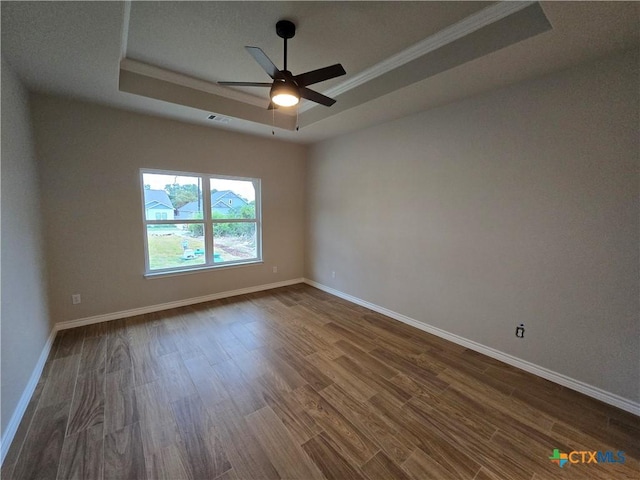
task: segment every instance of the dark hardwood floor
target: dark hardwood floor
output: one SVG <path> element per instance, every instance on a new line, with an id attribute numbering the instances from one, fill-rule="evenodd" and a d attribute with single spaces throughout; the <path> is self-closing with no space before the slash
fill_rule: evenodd
<path id="1" fill-rule="evenodd" d="M 640 418 L 305 285 L 290 287 L 59 332 L 42 376 L 2 468 L 2 479 L 279 479 L 515 479 L 640 478 Z M 567 464 L 561 469 L 549 459 L 554 449 L 567 453 L 573 451 L 625 451 L 625 463 Z"/>

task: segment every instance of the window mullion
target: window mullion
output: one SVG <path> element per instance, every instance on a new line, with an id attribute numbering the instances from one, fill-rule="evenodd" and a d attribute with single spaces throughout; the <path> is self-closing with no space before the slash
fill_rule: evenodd
<path id="1" fill-rule="evenodd" d="M 254 188 L 256 201 L 255 202 L 255 214 L 254 212 L 256 223 L 256 253 L 258 258 L 262 259 L 262 208 L 261 181 L 256 179 L 252 180 Z"/>
<path id="2" fill-rule="evenodd" d="M 256 223 L 257 219 L 256 218 L 246 219 L 228 219 L 224 218 L 226 219 L 214 219 L 211 221 L 215 224 L 216 223 Z"/>
<path id="3" fill-rule="evenodd" d="M 201 176 L 203 197 L 203 217 L 204 225 L 203 225 L 205 240 L 206 264 L 211 265 L 213 264 L 214 254 L 213 229 L 212 225 L 211 202 L 210 178 Z"/>
<path id="4" fill-rule="evenodd" d="M 197 224 L 202 223 L 201 220 L 177 220 L 173 219 L 175 220 L 145 220 L 145 224 L 148 225 L 166 225 L 183 224 L 187 225 L 192 224 Z"/>

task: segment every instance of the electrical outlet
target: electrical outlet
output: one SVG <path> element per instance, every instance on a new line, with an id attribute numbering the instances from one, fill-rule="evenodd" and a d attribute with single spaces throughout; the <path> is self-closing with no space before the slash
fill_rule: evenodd
<path id="1" fill-rule="evenodd" d="M 275 273 L 278 273 L 278 268 L 277 266 L 273 266 L 272 270 L 274 274 Z"/>
<path id="2" fill-rule="evenodd" d="M 72 304 L 76 305 L 81 303 L 81 295 L 79 294 L 74 294 L 70 297 L 72 297 Z"/>
<path id="3" fill-rule="evenodd" d="M 336 273 L 337 272 L 333 271 L 331 273 L 331 278 L 335 279 L 336 277 Z"/>

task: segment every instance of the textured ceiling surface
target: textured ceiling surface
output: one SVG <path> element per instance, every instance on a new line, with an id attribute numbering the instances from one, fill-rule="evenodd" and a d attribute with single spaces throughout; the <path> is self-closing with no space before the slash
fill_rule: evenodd
<path id="1" fill-rule="evenodd" d="M 497 7 L 493 2 L 28 2 L 1 2 L 2 54 L 30 89 L 215 127 L 271 136 L 271 128 L 264 111 L 268 90 L 219 88 L 217 81 L 269 81 L 268 77 L 242 47 L 252 45 L 262 48 L 278 67 L 282 67 L 282 40 L 276 36 L 274 25 L 282 17 L 297 24 L 297 34 L 289 43 L 288 65 L 294 74 L 339 62 L 346 68 L 348 75 L 313 86 L 318 92 L 339 91 L 336 106 L 301 109 L 301 128 L 299 132 L 276 128 L 276 138 L 300 142 L 314 142 L 557 70 L 619 50 L 639 47 L 639 2 L 542 2 L 529 10 L 541 12 L 548 27 L 519 38 L 515 31 L 524 29 L 515 14 L 486 26 L 419 59 L 391 71 L 379 70 L 380 65 L 405 55 L 414 45 L 444 39 L 451 43 L 450 32 Z M 150 82 L 163 91 L 176 84 L 198 101 L 175 100 L 180 96 L 154 92 Z M 338 89 L 373 70 L 367 82 L 348 91 Z M 281 127 L 290 129 L 294 125 L 291 114 L 279 111 Z M 122 89 L 123 71 L 137 82 L 137 88 Z M 213 112 L 227 117 L 227 123 L 209 122 L 206 117 Z M 513 19 L 511 30 L 497 28 Z M 436 61 L 445 66 L 434 70 Z"/>
<path id="2" fill-rule="evenodd" d="M 296 25 L 296 36 L 288 42 L 288 68 L 295 74 L 340 62 L 348 72 L 359 72 L 487 6 L 491 2 L 457 2 L 453 3 L 407 2 L 400 8 L 393 2 L 331 2 L 330 8 L 323 2 L 194 2 L 187 6 L 172 2 L 139 2 L 132 4 L 126 57 L 210 81 L 269 81 L 268 77 L 244 49 L 245 45 L 260 47 L 280 69 L 283 65 L 283 40 L 276 35 L 275 23 L 282 18 L 292 20 Z M 339 80 L 322 83 L 322 89 L 336 84 Z"/>

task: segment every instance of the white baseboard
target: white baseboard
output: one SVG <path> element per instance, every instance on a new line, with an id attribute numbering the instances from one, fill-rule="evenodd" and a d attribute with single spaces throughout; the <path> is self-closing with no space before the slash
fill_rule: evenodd
<path id="1" fill-rule="evenodd" d="M 419 329 L 493 358 L 591 397 L 636 415 L 640 416 L 640 404 L 583 382 L 500 351 L 438 328 L 369 302 L 308 279 L 304 279 L 305 283 L 326 292 L 372 310 Z"/>
<path id="2" fill-rule="evenodd" d="M 54 326 L 45 344 L 26 386 L 10 419 L 0 441 L 0 466 L 3 463 L 25 412 L 37 385 L 48 357 L 56 335 L 57 330 Z"/>
<path id="3" fill-rule="evenodd" d="M 185 306 L 226 298 L 261 291 L 302 283 L 304 282 L 304 278 L 298 278 L 289 280 L 228 291 L 208 295 L 170 302 L 104 314 L 56 323 L 56 329 L 61 330 L 130 317 Z"/>

